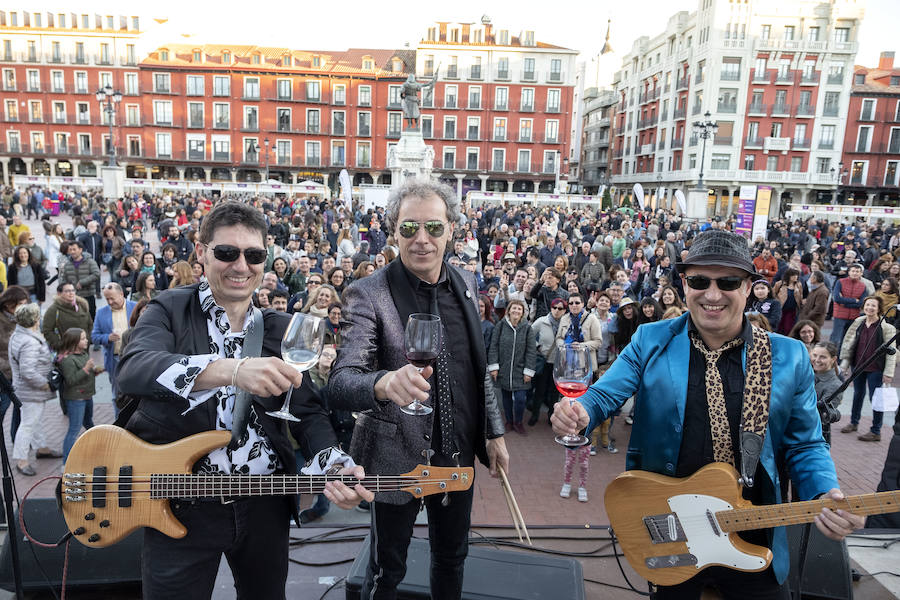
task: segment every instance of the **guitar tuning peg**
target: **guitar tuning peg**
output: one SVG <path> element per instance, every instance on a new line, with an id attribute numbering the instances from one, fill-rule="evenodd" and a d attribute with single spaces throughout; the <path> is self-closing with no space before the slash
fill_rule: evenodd
<path id="1" fill-rule="evenodd" d="M 433 449 L 426 449 L 422 451 L 422 454 L 425 459 L 428 466 L 431 466 L 431 460 L 435 452 Z"/>

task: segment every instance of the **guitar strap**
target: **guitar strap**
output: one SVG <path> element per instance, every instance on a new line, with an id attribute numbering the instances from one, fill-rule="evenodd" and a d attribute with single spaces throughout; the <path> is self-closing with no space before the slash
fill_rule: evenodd
<path id="1" fill-rule="evenodd" d="M 772 355 L 770 338 L 764 330 L 752 325 L 752 344 L 747 349 L 746 369 L 744 391 L 744 400 L 742 406 L 742 427 L 739 438 L 741 458 L 741 483 L 747 487 L 753 487 L 755 474 L 762 448 L 768 422 L 772 382 Z"/>
<path id="2" fill-rule="evenodd" d="M 246 434 L 252 395 L 249 391 L 236 387 L 235 394 L 235 400 L 232 419 L 232 437 L 229 447 L 233 450 L 237 448 Z M 264 329 L 262 311 L 253 306 L 251 323 L 242 345 L 241 358 L 259 357 L 261 354 Z"/>

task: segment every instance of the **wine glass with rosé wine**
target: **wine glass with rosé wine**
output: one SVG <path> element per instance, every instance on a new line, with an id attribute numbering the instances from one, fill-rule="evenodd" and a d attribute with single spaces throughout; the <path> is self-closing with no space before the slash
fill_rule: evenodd
<path id="1" fill-rule="evenodd" d="M 592 377 L 592 369 L 590 353 L 590 348 L 580 343 L 567 343 L 560 341 L 557 345 L 557 353 L 553 371 L 554 382 L 558 390 L 567 400 L 563 400 L 574 404 L 574 398 L 580 397 L 587 389 Z M 556 442 L 567 447 L 578 447 L 589 443 L 589 438 L 580 434 L 566 434 L 555 437 Z"/>

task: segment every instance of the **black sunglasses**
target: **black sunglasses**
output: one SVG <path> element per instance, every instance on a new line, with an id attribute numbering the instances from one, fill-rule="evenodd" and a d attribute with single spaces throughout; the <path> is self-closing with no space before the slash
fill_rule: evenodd
<path id="1" fill-rule="evenodd" d="M 737 290 L 744 281 L 746 277 L 738 276 L 727 276 L 714 279 L 703 275 L 692 275 L 685 278 L 689 288 L 697 290 L 707 290 L 710 286 L 711 282 L 715 281 L 719 290 L 724 291 L 732 291 Z"/>
<path id="2" fill-rule="evenodd" d="M 237 247 L 229 245 L 218 245 L 210 249 L 217 260 L 228 263 L 234 262 L 238 259 L 242 252 L 247 263 L 253 265 L 260 264 L 266 261 L 268 255 L 266 250 L 262 248 L 249 248 L 242 250 Z"/>
<path id="3" fill-rule="evenodd" d="M 407 239 L 414 237 L 422 225 L 428 235 L 435 238 L 442 236 L 445 229 L 445 222 L 438 220 L 430 220 L 423 223 L 419 223 L 414 221 L 405 221 L 400 223 L 398 229 L 401 236 Z"/>

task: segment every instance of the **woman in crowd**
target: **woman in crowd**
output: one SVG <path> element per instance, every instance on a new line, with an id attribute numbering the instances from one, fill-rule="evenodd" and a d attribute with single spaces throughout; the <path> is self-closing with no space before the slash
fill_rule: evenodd
<path id="1" fill-rule="evenodd" d="M 898 280 L 889 276 L 882 279 L 874 295 L 880 298 L 885 317 L 894 321 L 897 313 L 896 306 L 900 301 L 900 292 L 898 292 Z"/>
<path id="2" fill-rule="evenodd" d="M 53 301 L 47 309 L 42 320 L 41 331 L 48 344 L 54 351 L 60 352 L 63 342 L 62 337 L 65 332 L 71 328 L 80 328 L 86 331 L 92 331 L 93 324 L 87 302 L 84 298 L 77 296 L 74 285 L 68 282 L 62 282 L 57 287 L 57 294 Z"/>
<path id="3" fill-rule="evenodd" d="M 16 327 L 15 312 L 18 307 L 27 304 L 29 299 L 26 291 L 19 286 L 9 286 L 0 296 L 0 370 L 11 383 L 13 378 L 8 353 L 9 341 Z M 10 439 L 14 441 L 20 421 L 21 414 L 19 407 L 14 407 L 10 430 Z M 0 389 L 0 422 L 4 417 L 11 403 L 11 398 L 4 390 Z"/>
<path id="4" fill-rule="evenodd" d="M 192 269 L 189 263 L 185 261 L 177 261 L 172 268 L 174 274 L 169 285 L 169 289 L 173 288 L 197 283 Z"/>
<path id="5" fill-rule="evenodd" d="M 89 340 L 86 331 L 80 328 L 69 328 L 63 333 L 61 349 L 56 359 L 63 377 L 63 385 L 59 392 L 62 403 L 69 421 L 68 428 L 63 441 L 62 452 L 64 464 L 83 426 L 86 431 L 93 426 L 93 397 L 95 393 L 95 380 L 97 375 L 103 371 L 103 367 L 95 365 L 88 352 Z"/>
<path id="6" fill-rule="evenodd" d="M 291 284 L 291 279 L 293 274 L 285 258 L 281 257 L 276 257 L 272 263 L 272 270 L 278 278 L 279 282 L 283 285 L 286 290 L 290 290 Z"/>
<path id="7" fill-rule="evenodd" d="M 676 289 L 672 285 L 667 285 L 662 288 L 658 301 L 664 312 L 671 307 L 676 307 L 683 310 L 684 309 L 684 305 Z"/>
<path id="8" fill-rule="evenodd" d="M 271 297 L 272 291 L 264 287 L 260 287 L 252 297 L 252 301 L 257 308 L 264 309 L 271 308 Z"/>
<path id="9" fill-rule="evenodd" d="M 205 276 L 204 267 L 200 262 L 193 258 L 189 261 L 195 280 L 200 281 L 204 280 Z"/>
<path id="10" fill-rule="evenodd" d="M 767 318 L 770 324 L 772 331 L 775 331 L 781 319 L 781 303 L 774 296 L 770 285 L 766 279 L 759 279 L 753 283 L 745 311 L 750 312 L 755 312 L 761 314 Z"/>
<path id="11" fill-rule="evenodd" d="M 638 247 L 634 252 L 632 256 L 632 268 L 630 277 L 631 281 L 637 281 L 640 275 L 643 273 L 645 274 L 649 272 L 650 264 L 643 247 Z"/>
<path id="12" fill-rule="evenodd" d="M 157 263 L 156 257 L 153 252 L 148 250 L 142 253 L 140 271 L 142 273 L 148 273 L 155 279 L 155 289 L 160 290 L 168 289 L 169 279 L 161 265 Z"/>
<path id="13" fill-rule="evenodd" d="M 347 256 L 351 257 L 356 253 L 356 249 L 353 243 L 351 230 L 348 223 L 344 223 L 337 237 L 337 256 L 336 261 L 340 264 L 341 259 Z"/>
<path id="14" fill-rule="evenodd" d="M 327 274 L 327 282 L 334 288 L 338 295 L 342 293 L 345 287 L 345 275 L 343 271 L 340 267 L 333 267 Z"/>
<path id="15" fill-rule="evenodd" d="M 831 397 L 842 384 L 837 366 L 838 352 L 837 348 L 831 341 L 821 341 L 814 344 L 810 352 L 811 363 L 814 371 L 815 379 L 814 385 L 818 403 Z M 823 423 L 823 433 L 827 442 L 831 445 L 830 423 Z M 838 407 L 842 399 L 838 395 L 832 402 L 834 409 Z"/>
<path id="16" fill-rule="evenodd" d="M 494 381 L 498 383 L 501 390 L 506 421 L 506 431 L 514 430 L 521 435 L 525 435 L 523 420 L 527 394 L 536 366 L 536 340 L 530 324 L 524 317 L 525 311 L 524 301 L 512 299 L 507 306 L 506 315 L 494 328 L 488 353 L 488 369 Z"/>
<path id="17" fill-rule="evenodd" d="M 49 225 L 49 230 L 45 236 L 45 254 L 47 257 L 47 263 L 46 267 L 47 275 L 52 278 L 47 283 L 51 283 L 57 278 L 62 266 L 59 259 L 64 258 L 61 249 L 61 244 L 65 242 L 65 233 L 61 224 L 57 223 Z"/>
<path id="18" fill-rule="evenodd" d="M 159 292 L 156 286 L 156 279 L 152 272 L 139 272 L 137 277 L 133 292 L 130 299 L 137 302 L 143 299 L 151 300 L 157 296 Z"/>
<path id="19" fill-rule="evenodd" d="M 12 455 L 17 471 L 26 476 L 34 476 L 36 471 L 30 460 L 31 449 L 36 449 L 36 458 L 61 458 L 61 453 L 50 450 L 47 445 L 42 419 L 46 403 L 56 397 L 55 392 L 51 391 L 47 381 L 47 376 L 52 367 L 53 353 L 39 331 L 40 307 L 33 303 L 17 307 L 15 312 L 16 326 L 9 342 L 9 359 L 13 377 L 12 382 L 18 397 L 22 401 L 21 422 L 17 432 Z"/>
<path id="20" fill-rule="evenodd" d="M 640 302 L 640 310 L 638 316 L 638 324 L 650 323 L 658 321 L 662 318 L 663 311 L 660 305 L 651 297 L 645 297 Z"/>
<path id="21" fill-rule="evenodd" d="M 114 271 L 112 280 L 120 285 L 129 295 L 134 288 L 135 281 L 140 270 L 139 259 L 132 255 L 126 255 L 118 267 Z"/>
<path id="22" fill-rule="evenodd" d="M 362 261 L 354 270 L 352 276 L 352 280 L 355 281 L 370 275 L 374 272 L 375 266 L 372 262 L 368 261 Z"/>
<path id="23" fill-rule="evenodd" d="M 638 326 L 638 303 L 629 297 L 625 296 L 620 303 L 618 308 L 615 314 L 615 318 L 610 326 L 610 331 L 613 336 L 614 345 L 616 354 L 620 354 L 625 347 L 630 343 L 632 337 Z M 625 418 L 625 423 L 630 426 L 633 421 L 634 406 Z"/>
<path id="24" fill-rule="evenodd" d="M 302 312 L 322 318 L 327 317 L 328 308 L 332 303 L 336 303 L 340 304 L 340 300 L 334 288 L 328 284 L 324 284 L 311 291 Z"/>
<path id="25" fill-rule="evenodd" d="M 820 328 L 813 322 L 805 319 L 796 322 L 794 326 L 787 336 L 802 341 L 806 346 L 808 351 L 811 351 L 814 346 L 820 342 L 821 336 Z"/>
<path id="26" fill-rule="evenodd" d="M 876 349 L 895 335 L 896 328 L 882 319 L 880 327 L 877 326 L 882 308 L 880 299 L 872 295 L 864 300 L 862 310 L 864 314 L 853 321 L 845 334 L 840 352 L 841 370 L 847 376 L 874 355 Z M 883 385 L 888 386 L 892 383 L 896 361 L 895 354 L 889 353 L 870 363 L 866 368 L 864 374 L 853 381 L 854 392 L 850 423 L 840 429 L 843 434 L 857 431 L 866 389 L 868 385 L 870 401 L 876 389 Z M 860 441 L 881 441 L 880 430 L 883 420 L 883 412 L 873 410 L 872 425 L 869 431 L 858 436 Z M 897 349 L 895 343 L 890 347 Z"/>
<path id="27" fill-rule="evenodd" d="M 776 328 L 777 333 L 787 334 L 792 329 L 803 304 L 803 285 L 800 280 L 800 272 L 792 268 L 787 268 L 784 273 L 781 280 L 775 283 L 772 289 L 773 296 L 780 302 L 782 310 L 782 316 Z"/>
<path id="28" fill-rule="evenodd" d="M 125 243 L 124 239 L 118 236 L 117 230 L 114 225 L 106 225 L 101 232 L 102 240 L 100 250 L 101 254 L 99 263 L 107 268 L 110 273 L 114 272 L 121 260 L 123 255 L 123 250 Z"/>
<path id="29" fill-rule="evenodd" d="M 25 246 L 19 246 L 14 249 L 13 257 L 7 272 L 7 281 L 9 286 L 18 285 L 27 291 L 32 302 L 43 303 L 46 298 L 46 274 L 41 266 L 34 258 L 30 249 Z"/>
<path id="30" fill-rule="evenodd" d="M 327 307 L 327 318 L 325 321 L 325 344 L 340 347 L 342 343 L 342 326 L 341 322 L 342 312 L 342 305 L 336 302 Z"/>
<path id="31" fill-rule="evenodd" d="M 167 243 L 162 246 L 160 257 L 156 262 L 169 280 L 174 276 L 173 266 L 177 261 L 177 249 L 173 243 Z M 159 289 L 167 289 L 168 285 L 164 286 Z"/>

